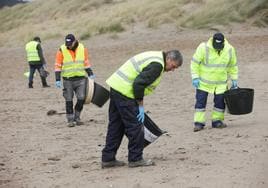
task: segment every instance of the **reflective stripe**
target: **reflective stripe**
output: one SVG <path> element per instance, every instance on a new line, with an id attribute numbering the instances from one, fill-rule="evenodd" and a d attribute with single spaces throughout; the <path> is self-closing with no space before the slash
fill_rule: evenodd
<path id="1" fill-rule="evenodd" d="M 198 112 L 205 112 L 206 110 L 206 108 L 203 108 L 199 109 L 201 108 L 196 108 L 195 111 Z"/>
<path id="2" fill-rule="evenodd" d="M 78 68 L 74 69 L 67 69 L 69 70 L 63 69 L 62 71 L 63 73 L 70 72 L 82 71 L 86 69 L 83 68 Z"/>
<path id="3" fill-rule="evenodd" d="M 125 75 L 122 71 L 118 70 L 117 69 L 116 74 L 119 76 L 125 81 L 131 84 L 133 84 L 134 81 L 129 80 L 127 76 L 128 75 Z M 146 87 L 150 89 L 153 90 L 157 87 L 151 85 Z"/>
<path id="4" fill-rule="evenodd" d="M 204 64 L 205 67 L 214 67 L 221 68 L 225 68 L 229 65 L 225 64 Z"/>
<path id="5" fill-rule="evenodd" d="M 122 71 L 118 70 L 117 69 L 116 74 L 119 76 L 125 81 L 131 84 L 134 82 L 130 80 L 129 80 L 128 76 L 123 73 Z"/>
<path id="6" fill-rule="evenodd" d="M 84 62 L 82 61 L 78 61 L 74 62 L 64 62 L 64 66 L 68 65 L 77 64 L 84 64 Z"/>
<path id="7" fill-rule="evenodd" d="M 155 56 L 156 57 L 151 57 L 145 58 L 141 60 L 137 61 L 133 58 L 130 59 L 130 60 L 133 65 L 133 66 L 138 73 L 142 72 L 141 71 L 139 66 L 143 64 L 145 62 L 152 59 L 158 59 L 160 61 L 164 60 L 163 59 L 159 57 Z"/>
<path id="8" fill-rule="evenodd" d="M 231 47 L 228 51 L 229 55 L 229 63 L 227 64 L 230 64 L 232 59 L 232 49 Z"/>
<path id="9" fill-rule="evenodd" d="M 225 84 L 228 82 L 226 81 L 211 81 L 201 78 L 200 79 L 201 81 L 208 84 Z"/>
<path id="10" fill-rule="evenodd" d="M 222 109 L 214 107 L 213 110 L 218 112 L 222 112 L 222 114 L 225 110 L 226 109 Z"/>
<path id="11" fill-rule="evenodd" d="M 228 65 L 227 67 L 236 67 L 238 65 L 236 64 L 232 65 Z"/>
<path id="12" fill-rule="evenodd" d="M 205 49 L 206 53 L 205 55 L 206 57 L 205 65 L 206 64 L 210 63 L 209 62 L 209 48 L 207 44 L 206 42 L 205 47 L 206 51 Z"/>
<path id="13" fill-rule="evenodd" d="M 141 72 L 140 67 L 138 67 L 148 60 L 153 59 L 159 59 L 161 61 L 163 60 L 159 57 L 149 57 L 142 60 L 138 61 L 137 61 L 133 58 L 130 59 L 130 61 L 132 64 L 135 70 L 139 73 Z M 118 70 L 117 69 L 116 74 L 119 76 L 124 80 L 127 82 L 132 84 L 134 81 L 129 80 L 128 76 L 123 73 L 122 71 Z M 146 87 L 152 89 L 153 89 L 154 91 L 155 87 L 150 85 L 151 86 Z"/>
<path id="14" fill-rule="evenodd" d="M 140 72 L 140 69 L 138 64 L 134 58 L 131 58 L 130 60 L 133 66 L 136 71 L 136 72 Z"/>
<path id="15" fill-rule="evenodd" d="M 192 61 L 198 64 L 202 63 L 200 62 L 194 58 L 192 58 Z"/>

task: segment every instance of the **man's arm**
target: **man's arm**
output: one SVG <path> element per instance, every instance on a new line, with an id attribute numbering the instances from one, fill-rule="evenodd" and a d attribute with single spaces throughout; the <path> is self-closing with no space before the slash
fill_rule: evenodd
<path id="1" fill-rule="evenodd" d="M 38 54 L 40 58 L 40 59 L 41 62 L 44 66 L 46 63 L 45 59 L 43 55 L 43 51 L 41 46 L 42 45 L 38 44 L 37 47 Z"/>
<path id="2" fill-rule="evenodd" d="M 55 70 L 55 77 L 56 81 L 60 81 L 61 79 L 61 73 L 63 61 L 63 56 L 61 51 L 60 48 L 57 52 L 55 62 L 55 66 L 54 64 Z"/>
<path id="3" fill-rule="evenodd" d="M 88 76 L 89 76 L 93 75 L 93 71 L 92 71 L 90 62 L 89 55 L 87 48 L 84 49 L 85 58 L 84 63 L 86 73 L 87 71 Z"/>
<path id="4" fill-rule="evenodd" d="M 134 81 L 133 86 L 133 90 L 135 98 L 142 106 L 142 103 L 144 95 L 144 91 L 146 87 L 152 84 L 160 75 L 163 69 L 162 65 L 161 64 L 156 62 L 153 62 L 148 65 L 148 66 L 144 68 L 140 74 L 138 75 Z"/>

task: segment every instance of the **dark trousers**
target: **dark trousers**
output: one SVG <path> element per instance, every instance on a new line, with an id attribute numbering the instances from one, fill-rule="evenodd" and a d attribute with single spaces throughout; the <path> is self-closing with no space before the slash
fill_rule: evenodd
<path id="1" fill-rule="evenodd" d="M 47 85 L 46 78 L 41 76 L 41 72 L 40 74 L 41 68 L 43 68 L 43 65 L 41 64 L 29 64 L 30 71 L 29 80 L 29 86 L 32 86 L 33 82 L 34 74 L 36 70 L 38 71 L 42 82 L 42 85 L 45 86 Z"/>
<path id="2" fill-rule="evenodd" d="M 143 151 L 144 137 L 144 133 L 143 124 L 139 122 L 137 118 L 138 110 L 138 106 L 137 102 L 133 99 L 128 98 L 122 95 L 115 90 L 111 89 L 110 96 L 109 117 L 109 121 L 105 147 L 102 152 L 102 161 L 107 162 L 115 160 L 117 151 L 121 143 L 121 141 L 125 133 L 129 141 L 128 146 L 128 161 L 132 162 L 137 161 L 142 159 Z"/>
<path id="3" fill-rule="evenodd" d="M 208 93 L 208 92 L 197 89 L 196 92 L 196 101 L 195 108 L 198 109 L 206 108 Z M 225 109 L 224 96 L 224 94 L 214 94 L 214 107 L 217 108 L 221 109 Z"/>

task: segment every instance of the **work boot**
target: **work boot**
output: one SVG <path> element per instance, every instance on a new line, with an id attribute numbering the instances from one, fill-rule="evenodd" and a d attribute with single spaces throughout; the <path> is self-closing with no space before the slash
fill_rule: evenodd
<path id="1" fill-rule="evenodd" d="M 47 88 L 51 86 L 49 85 L 45 84 L 47 85 L 43 85 L 43 88 Z"/>
<path id="2" fill-rule="evenodd" d="M 66 114 L 67 122 L 68 122 L 67 125 L 69 127 L 74 127 L 75 125 L 74 119 L 74 115 L 72 114 Z"/>
<path id="3" fill-rule="evenodd" d="M 193 130 L 195 132 L 197 132 L 203 130 L 205 128 L 202 126 L 195 126 Z"/>
<path id="4" fill-rule="evenodd" d="M 79 125 L 84 125 L 84 121 L 83 123 L 80 118 L 80 113 L 82 112 L 75 111 L 74 116 L 74 120 L 76 123 L 76 125 L 81 126 Z"/>
<path id="5" fill-rule="evenodd" d="M 103 162 L 101 163 L 101 167 L 104 169 L 105 168 L 118 167 L 126 165 L 125 164 L 125 162 L 117 160 L 113 160 L 115 161 Z"/>
<path id="6" fill-rule="evenodd" d="M 78 119 L 76 119 L 74 120 L 77 126 L 84 125 L 84 121 L 83 123 L 80 118 Z"/>
<path id="7" fill-rule="evenodd" d="M 215 121 L 213 122 L 212 123 L 212 128 L 225 128 L 228 126 L 226 124 L 221 121 Z"/>
<path id="8" fill-rule="evenodd" d="M 29 88 L 33 88 L 33 82 L 29 82 L 28 87 Z"/>
<path id="9" fill-rule="evenodd" d="M 151 159 L 147 160 L 141 159 L 141 160 L 133 162 L 129 162 L 128 165 L 130 168 L 138 167 L 147 166 L 154 166 L 155 164 Z"/>
<path id="10" fill-rule="evenodd" d="M 67 126 L 69 127 L 73 127 L 77 124 L 73 121 L 71 121 L 67 123 Z"/>

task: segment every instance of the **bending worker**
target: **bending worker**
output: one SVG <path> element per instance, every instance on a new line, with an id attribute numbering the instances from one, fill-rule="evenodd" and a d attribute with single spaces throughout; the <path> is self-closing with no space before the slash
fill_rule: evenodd
<path id="1" fill-rule="evenodd" d="M 158 51 L 150 51 L 138 54 L 128 60 L 114 73 L 106 81 L 110 88 L 109 122 L 106 140 L 106 144 L 102 152 L 102 168 L 105 168 L 125 165 L 125 162 L 116 160 L 116 154 L 125 133 L 129 141 L 128 146 L 128 162 L 129 167 L 148 166 L 155 165 L 152 161 L 143 159 L 144 131 L 143 125 L 144 119 L 144 112 L 143 99 L 145 95 L 150 95 L 159 84 L 164 71 L 172 71 L 182 65 L 183 60 L 180 52 L 176 50 L 166 52 Z"/>
<path id="2" fill-rule="evenodd" d="M 33 80 L 35 71 L 38 70 L 42 82 L 42 86 L 45 88 L 46 87 L 51 87 L 47 84 L 46 79 L 47 75 L 45 71 L 44 67 L 46 64 L 46 62 L 44 58 L 43 53 L 41 46 L 41 41 L 40 37 L 36 36 L 31 41 L 26 44 L 25 48 L 27 55 L 27 59 L 29 66 L 30 70 L 28 87 L 31 88 L 33 88 Z"/>
<path id="3" fill-rule="evenodd" d="M 92 79 L 95 77 L 91 68 L 89 60 L 87 48 L 84 47 L 84 45 L 76 40 L 74 34 L 68 34 L 65 38 L 65 44 L 61 45 L 60 49 L 57 52 L 56 56 L 55 67 L 56 87 L 61 89 L 61 76 L 63 79 L 63 95 L 65 99 L 66 111 L 66 115 L 69 127 L 74 127 L 72 126 L 84 124 L 81 122 L 80 115 L 84 104 L 86 89 L 87 80 L 87 76 Z M 77 98 L 77 102 L 73 110 L 73 102 L 74 92 Z"/>
<path id="4" fill-rule="evenodd" d="M 227 89 L 227 81 L 229 76 L 231 80 L 233 89 L 237 87 L 238 74 L 238 70 L 236 54 L 234 47 L 225 39 L 223 33 L 217 33 L 206 42 L 201 43 L 198 47 L 192 59 L 191 64 L 191 71 L 192 83 L 196 90 L 196 98 L 194 120 L 194 132 L 202 130 L 204 128 L 206 120 L 205 115 L 208 93 L 214 94 L 214 107 L 212 113 L 212 128 L 225 128 L 227 125 L 223 122 L 224 118 L 225 107 L 224 98 L 224 93 Z"/>

